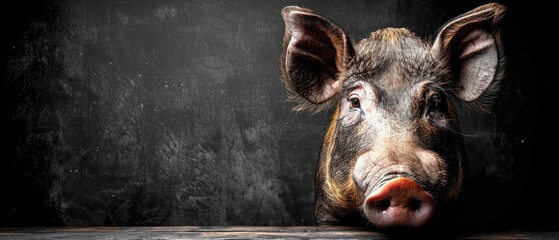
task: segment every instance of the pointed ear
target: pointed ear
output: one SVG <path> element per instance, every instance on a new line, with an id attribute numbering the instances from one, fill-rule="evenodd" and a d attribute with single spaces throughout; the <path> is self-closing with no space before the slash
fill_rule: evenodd
<path id="1" fill-rule="evenodd" d="M 454 18 L 441 27 L 437 34 L 432 48 L 432 52 L 434 56 L 442 61 L 451 72 L 454 77 L 455 90 L 456 97 L 466 102 L 469 102 L 483 110 L 488 110 L 492 102 L 492 99 L 498 88 L 498 85 L 504 74 L 504 69 L 505 57 L 501 43 L 498 25 L 499 21 L 503 15 L 506 7 L 496 3 L 490 3 L 479 7 Z"/>
<path id="2" fill-rule="evenodd" d="M 341 75 L 346 69 L 347 65 L 355 53 L 349 37 L 341 28 L 326 18 L 311 10 L 294 6 L 284 7 L 281 13 L 285 23 L 285 31 L 280 66 L 283 81 L 291 95 L 291 100 L 296 100 L 299 104 L 295 109 L 299 111 L 311 109 L 317 111 L 329 104 L 325 104 L 337 94 L 342 85 Z"/>

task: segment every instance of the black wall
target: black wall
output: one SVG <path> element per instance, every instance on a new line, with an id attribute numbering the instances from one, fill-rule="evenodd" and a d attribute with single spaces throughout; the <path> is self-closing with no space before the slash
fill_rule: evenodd
<path id="1" fill-rule="evenodd" d="M 313 115 L 292 113 L 293 104 L 286 101 L 286 92 L 279 79 L 279 58 L 284 29 L 279 10 L 285 5 L 299 5 L 315 9 L 339 24 L 356 40 L 381 27 L 406 27 L 426 39 L 448 20 L 487 1 L 339 1 L 173 1 L 20 1 L 2 4 L 1 87 L 2 105 L 0 179 L 0 226 L 163 225 L 314 225 L 313 184 L 315 166 L 323 134 L 329 120 L 328 112 Z M 552 32 L 550 7 L 530 2 L 500 1 L 509 7 L 502 25 L 502 36 L 507 58 L 506 75 L 492 114 L 461 114 L 471 164 L 472 180 L 470 203 L 464 220 L 473 227 L 557 227 L 557 181 L 555 177 L 557 122 L 552 116 L 557 114 L 551 59 L 556 46 L 548 32 Z"/>

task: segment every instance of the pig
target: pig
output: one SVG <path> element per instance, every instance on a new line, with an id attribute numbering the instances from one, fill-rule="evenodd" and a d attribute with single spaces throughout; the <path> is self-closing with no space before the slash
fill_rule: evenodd
<path id="1" fill-rule="evenodd" d="M 362 225 L 380 229 L 424 229 L 454 214 L 456 206 L 463 202 L 468 176 L 468 162 L 457 114 L 459 106 L 470 111 L 489 112 L 504 75 L 505 57 L 500 35 L 499 23 L 507 8 L 499 3 L 487 3 L 458 16 L 443 24 L 430 38 L 422 38 L 406 28 L 386 28 L 375 31 L 356 42 L 337 24 L 313 10 L 296 6 L 286 6 L 281 11 L 285 26 L 280 63 L 281 78 L 296 112 L 305 111 L 314 113 L 328 109 L 332 110 L 331 120 L 325 134 L 319 155 L 315 175 L 315 212 L 318 225 Z"/>

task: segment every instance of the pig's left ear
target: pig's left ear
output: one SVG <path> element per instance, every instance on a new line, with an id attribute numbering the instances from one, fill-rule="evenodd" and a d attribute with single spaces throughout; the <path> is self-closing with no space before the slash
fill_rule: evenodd
<path id="1" fill-rule="evenodd" d="M 499 21 L 503 15 L 506 7 L 497 3 L 489 3 L 481 6 L 454 18 L 441 27 L 437 34 L 433 45 L 432 52 L 435 57 L 442 61 L 451 72 L 454 79 L 455 88 L 454 92 L 457 98 L 478 107 L 482 110 L 489 110 L 494 95 L 498 88 L 499 81 L 503 78 L 505 58 L 503 48 L 502 48 L 498 26 Z"/>

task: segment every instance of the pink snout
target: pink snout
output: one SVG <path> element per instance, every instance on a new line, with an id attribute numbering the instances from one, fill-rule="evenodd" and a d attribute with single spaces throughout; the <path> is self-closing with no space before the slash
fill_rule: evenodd
<path id="1" fill-rule="evenodd" d="M 410 179 L 403 177 L 399 177 L 389 181 L 377 190 L 369 195 L 365 200 L 364 205 L 364 212 L 368 219 L 376 226 L 380 228 L 401 227 L 421 227 L 427 224 L 434 214 L 435 204 L 433 198 L 427 193 L 423 189 L 418 183 Z"/>

